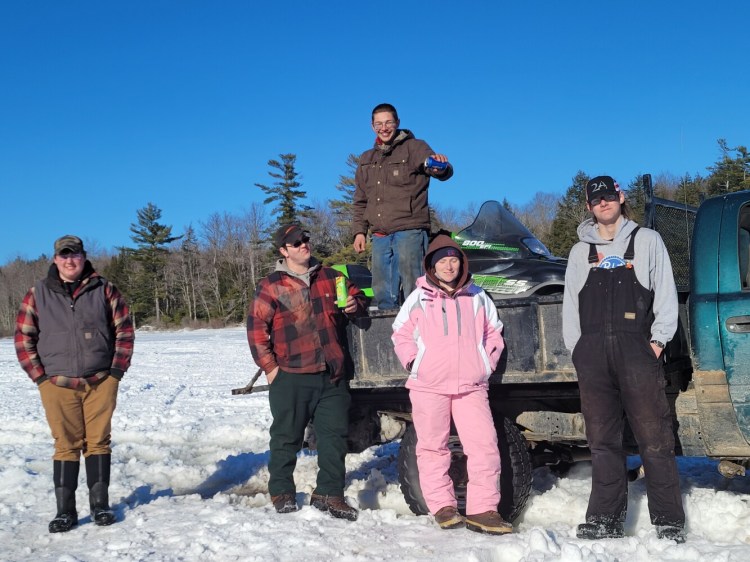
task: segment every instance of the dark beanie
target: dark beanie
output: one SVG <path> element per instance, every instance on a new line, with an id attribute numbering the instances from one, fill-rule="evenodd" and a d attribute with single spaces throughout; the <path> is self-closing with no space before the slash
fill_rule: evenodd
<path id="1" fill-rule="evenodd" d="M 451 256 L 456 257 L 460 259 L 461 257 L 460 251 L 456 247 L 447 246 L 438 249 L 433 252 L 430 257 L 430 267 L 434 268 L 437 262 L 442 258 Z"/>

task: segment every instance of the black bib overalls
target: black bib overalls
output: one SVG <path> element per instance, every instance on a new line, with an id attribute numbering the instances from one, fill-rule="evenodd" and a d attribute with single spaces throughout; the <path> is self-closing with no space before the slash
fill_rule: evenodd
<path id="1" fill-rule="evenodd" d="M 626 455 L 623 449 L 623 434 L 625 415 L 637 441 L 646 477 L 648 504 L 652 524 L 683 526 L 685 520 L 674 453 L 674 438 L 671 414 L 664 389 L 666 384 L 661 360 L 655 356 L 650 344 L 653 315 L 653 294 L 638 282 L 632 265 L 636 228 L 632 233 L 624 258 L 627 265 L 610 269 L 592 267 L 579 297 L 581 336 L 573 351 L 572 358 L 578 377 L 582 407 L 592 459 L 592 489 L 586 517 L 587 522 L 624 521 L 627 508 L 627 484 Z M 596 246 L 591 243 L 589 257 L 591 265 L 598 262 Z"/>

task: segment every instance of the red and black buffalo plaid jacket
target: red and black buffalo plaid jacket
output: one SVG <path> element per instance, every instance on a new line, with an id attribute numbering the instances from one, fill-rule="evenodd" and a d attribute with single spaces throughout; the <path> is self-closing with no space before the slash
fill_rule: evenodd
<path id="1" fill-rule="evenodd" d="M 289 373 L 313 373 L 329 370 L 333 381 L 347 375 L 344 349 L 347 314 L 336 306 L 335 278 L 342 274 L 311 259 L 308 286 L 304 280 L 288 272 L 284 260 L 280 260 L 277 270 L 260 281 L 248 314 L 247 325 L 247 336 L 254 361 L 267 375 L 277 367 Z M 362 292 L 347 280 L 348 294 L 353 296 L 357 303 L 357 311 L 350 316 L 364 315 L 367 300 Z"/>

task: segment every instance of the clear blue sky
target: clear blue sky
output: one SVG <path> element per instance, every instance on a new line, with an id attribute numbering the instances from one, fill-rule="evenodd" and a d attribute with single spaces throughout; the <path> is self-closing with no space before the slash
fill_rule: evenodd
<path id="1" fill-rule="evenodd" d="M 719 155 L 717 139 L 726 138 L 730 146 L 750 144 L 750 65 L 747 42 L 748 2 L 570 1 L 298 1 L 5 1 L 0 4 L 0 240 L 0 263 L 50 253 L 53 239 L 70 232 L 103 249 L 132 244 L 129 228 L 138 210 L 151 201 L 163 210 L 162 220 L 177 234 L 217 213 L 239 213 L 264 196 L 254 183 L 269 183 L 267 160 L 292 152 L 310 201 L 331 199 L 348 155 L 368 149 L 375 138 L 369 126 L 371 107 L 386 100 L 398 108 L 402 124 L 454 162 L 455 178 L 431 185 L 431 202 L 460 209 L 470 202 L 507 198 L 512 204 L 525 204 L 538 191 L 562 194 L 579 168 L 592 175 L 607 173 L 626 185 L 637 173 L 703 174 Z"/>

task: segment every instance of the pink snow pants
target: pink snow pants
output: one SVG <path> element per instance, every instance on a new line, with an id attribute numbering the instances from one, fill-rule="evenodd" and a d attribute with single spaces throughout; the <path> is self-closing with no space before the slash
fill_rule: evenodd
<path id="1" fill-rule="evenodd" d="M 487 393 L 484 389 L 456 395 L 446 395 L 412 390 L 410 394 L 413 420 L 417 436 L 416 454 L 421 489 L 429 511 L 433 514 L 445 506 L 457 506 L 452 481 L 448 473 L 452 456 L 447 446 L 450 433 L 450 424 L 452 416 L 467 459 L 468 481 L 466 513 L 470 515 L 497 510 L 500 499 L 498 483 L 501 466 L 496 432 L 489 405 Z"/>

